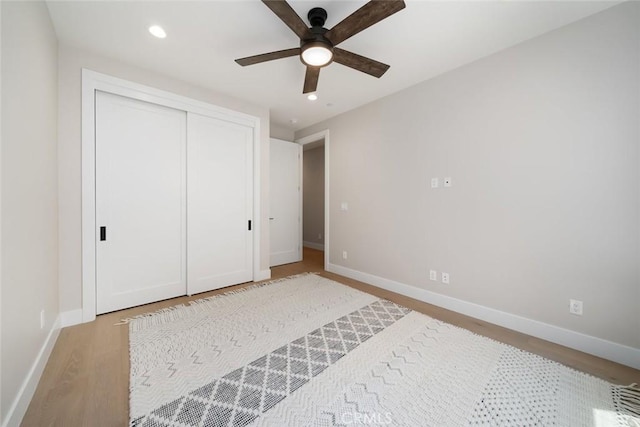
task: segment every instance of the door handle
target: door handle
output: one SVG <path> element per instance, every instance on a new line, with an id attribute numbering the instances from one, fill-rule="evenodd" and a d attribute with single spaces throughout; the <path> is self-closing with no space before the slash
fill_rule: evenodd
<path id="1" fill-rule="evenodd" d="M 270 217 L 269 220 L 274 220 L 274 218 L 272 217 Z"/>
<path id="2" fill-rule="evenodd" d="M 100 241 L 106 241 L 106 228 L 105 226 L 101 226 L 100 229 Z"/>

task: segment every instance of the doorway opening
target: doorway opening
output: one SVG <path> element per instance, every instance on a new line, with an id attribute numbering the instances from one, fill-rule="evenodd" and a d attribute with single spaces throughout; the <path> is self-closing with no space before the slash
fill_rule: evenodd
<path id="1" fill-rule="evenodd" d="M 303 215 L 303 257 L 303 261 L 315 254 L 319 263 L 326 271 L 330 261 L 330 217 L 329 212 L 330 184 L 330 133 L 328 129 L 295 140 L 295 142 L 303 146 Z M 321 162 L 317 162 L 313 169 L 305 167 L 305 160 L 313 159 L 319 153 Z M 310 203 L 309 197 L 304 193 L 312 187 L 315 203 Z M 318 226 L 318 215 L 323 226 Z M 317 200 L 318 195 L 322 200 L 321 205 Z M 317 225 L 309 226 L 307 222 Z M 313 152 L 317 148 L 319 152 Z"/>
<path id="2" fill-rule="evenodd" d="M 324 237 L 325 233 L 324 226 L 324 159 L 325 152 L 324 147 L 324 139 L 303 146 L 303 246 L 324 252 Z"/>
<path id="3" fill-rule="evenodd" d="M 325 244 L 325 138 L 315 141 L 303 145 L 303 228 L 303 259 L 311 258 L 324 266 Z"/>

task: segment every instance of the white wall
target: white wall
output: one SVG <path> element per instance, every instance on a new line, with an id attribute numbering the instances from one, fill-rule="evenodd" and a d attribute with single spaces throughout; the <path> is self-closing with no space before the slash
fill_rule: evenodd
<path id="1" fill-rule="evenodd" d="M 32 367 L 55 327 L 59 311 L 58 305 L 57 154 L 57 43 L 46 5 L 42 2 L 2 2 L 2 165 L 1 192 L 2 214 L 2 283 L 1 333 L 2 345 L 1 369 L 2 373 L 2 423 L 9 422 L 8 415 L 19 396 Z M 31 396 L 28 390 L 36 384 L 28 385 L 20 405 L 27 404 Z M 45 327 L 40 327 L 40 310 L 45 310 Z M 13 424 L 22 417 L 14 413 Z M 24 412 L 25 405 L 15 410 Z M 45 352 L 43 364 L 49 355 Z M 37 383 L 39 373 L 33 379 Z"/>
<path id="2" fill-rule="evenodd" d="M 81 110 L 81 68 L 87 68 L 95 71 L 228 108 L 259 117 L 261 121 L 261 182 L 268 182 L 269 170 L 269 113 L 267 109 L 255 106 L 224 95 L 116 61 L 67 46 L 61 45 L 59 49 L 59 162 L 60 236 L 60 307 L 63 312 L 77 312 L 81 307 L 82 296 L 81 289 Z M 269 267 L 268 185 L 262 185 L 261 257 L 259 261 L 263 271 Z"/>
<path id="3" fill-rule="evenodd" d="M 303 242 L 306 244 L 311 243 L 311 247 L 319 248 L 324 245 L 324 200 L 325 196 L 324 191 L 324 180 L 325 182 L 324 170 L 325 166 L 324 161 L 325 152 L 324 145 L 318 147 L 303 151 Z"/>
<path id="4" fill-rule="evenodd" d="M 330 174 L 331 264 L 391 280 L 442 295 L 640 349 L 640 126 L 640 3 L 630 2 L 613 8 L 296 133 L 296 139 L 329 128 L 331 133 Z M 449 272 L 451 279 L 449 286 L 428 280 L 428 269 Z M 430 177 L 453 176 L 453 188 L 430 189 Z M 584 301 L 584 315 L 580 317 L 567 313 L 570 297 Z M 341 200 L 349 203 L 349 212 L 339 211 Z M 347 249 L 348 261 L 338 256 Z"/>

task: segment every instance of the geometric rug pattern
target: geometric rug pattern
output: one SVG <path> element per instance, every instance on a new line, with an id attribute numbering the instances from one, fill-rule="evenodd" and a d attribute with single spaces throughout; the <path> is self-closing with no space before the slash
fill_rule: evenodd
<path id="1" fill-rule="evenodd" d="M 135 427 L 300 426 L 346 426 L 359 425 L 416 426 L 615 426 L 640 427 L 640 387 L 615 385 L 534 354 L 492 340 L 314 274 L 306 274 L 262 284 L 128 319 L 130 336 L 130 425 Z"/>
<path id="2" fill-rule="evenodd" d="M 362 343 L 406 315 L 410 310 L 386 300 L 379 300 L 323 326 L 267 354 L 236 370 L 152 411 L 148 416 L 132 420 L 132 426 L 155 427 L 180 425 L 193 426 L 246 426 L 286 397 L 308 382 Z"/>

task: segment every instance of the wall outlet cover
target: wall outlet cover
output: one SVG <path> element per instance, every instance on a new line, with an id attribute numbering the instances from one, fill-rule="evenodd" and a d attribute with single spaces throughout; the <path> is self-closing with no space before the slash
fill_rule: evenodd
<path id="1" fill-rule="evenodd" d="M 569 308 L 570 315 L 571 314 L 582 316 L 583 314 L 583 302 L 579 300 L 570 299 Z"/>
<path id="2" fill-rule="evenodd" d="M 448 273 L 442 272 L 441 276 L 442 278 L 442 283 L 445 284 L 449 284 L 450 278 Z"/>
<path id="3" fill-rule="evenodd" d="M 439 186 L 439 180 L 436 176 L 435 178 L 431 178 L 431 188 L 438 188 Z"/>

